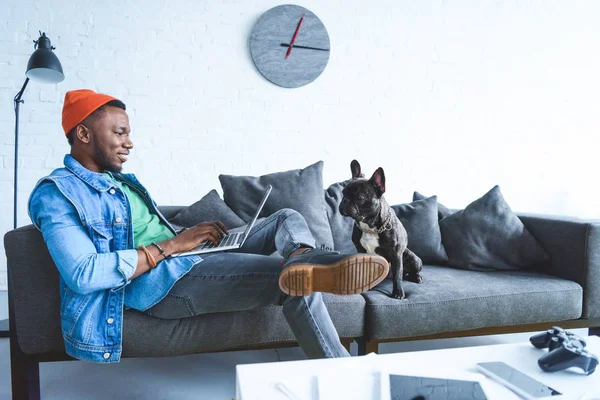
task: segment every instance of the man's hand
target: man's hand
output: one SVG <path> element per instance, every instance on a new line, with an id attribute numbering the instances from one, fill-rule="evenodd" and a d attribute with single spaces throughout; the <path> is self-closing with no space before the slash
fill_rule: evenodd
<path id="1" fill-rule="evenodd" d="M 220 221 L 214 221 L 212 222 L 203 222 L 193 227 L 186 230 L 177 236 L 169 240 L 169 254 L 176 252 L 181 252 L 190 250 L 207 240 L 215 244 L 218 244 L 222 237 L 228 233 L 228 231 L 224 224 Z"/>
<path id="2" fill-rule="evenodd" d="M 212 222 L 204 222 L 186 230 L 173 238 L 162 241 L 158 244 L 164 250 L 167 256 L 177 252 L 189 251 L 204 241 L 210 241 L 216 245 L 228 231 L 224 224 L 218 220 Z M 138 264 L 134 273 L 130 279 L 134 279 L 144 273 L 149 271 L 151 267 L 146 257 L 145 253 L 141 250 L 137 250 L 138 254 Z M 156 246 L 148 246 L 147 249 L 158 262 L 162 261 L 164 258 Z"/>

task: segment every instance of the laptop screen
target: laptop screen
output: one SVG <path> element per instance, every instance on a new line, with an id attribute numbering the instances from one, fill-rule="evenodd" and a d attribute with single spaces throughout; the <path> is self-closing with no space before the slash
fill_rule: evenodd
<path id="1" fill-rule="evenodd" d="M 244 242 L 250 232 L 260 213 L 265 203 L 272 190 L 272 186 L 268 184 L 268 186 L 263 197 L 255 214 L 253 218 L 246 228 L 243 235 L 242 243 Z"/>

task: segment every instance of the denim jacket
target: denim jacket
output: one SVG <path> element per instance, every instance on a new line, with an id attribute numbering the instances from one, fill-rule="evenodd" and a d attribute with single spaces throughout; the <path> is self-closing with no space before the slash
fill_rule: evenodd
<path id="1" fill-rule="evenodd" d="M 130 204 L 124 192 L 108 178 L 85 168 L 70 155 L 66 155 L 64 161 L 65 168 L 57 169 L 37 183 L 29 199 L 29 215 L 35 226 L 41 231 L 51 256 L 60 273 L 61 323 L 66 352 L 76 358 L 99 363 L 112 363 L 121 361 L 124 307 L 143 311 L 151 307 L 164 298 L 175 282 L 202 260 L 199 256 L 190 256 L 171 258 L 159 263 L 157 267 L 131 281 L 137 265 L 138 255 L 133 246 L 134 241 Z M 146 190 L 132 174 L 114 174 L 115 179 L 121 181 L 139 194 L 152 212 L 175 234 L 174 229 L 162 215 Z"/>

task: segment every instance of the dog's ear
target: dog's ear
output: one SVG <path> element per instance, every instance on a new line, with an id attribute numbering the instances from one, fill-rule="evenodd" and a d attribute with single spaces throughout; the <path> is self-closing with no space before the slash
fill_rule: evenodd
<path id="1" fill-rule="evenodd" d="M 353 180 L 361 178 L 364 178 L 364 174 L 361 173 L 361 167 L 358 161 L 356 160 L 352 160 L 351 165 L 351 170 L 352 178 Z"/>
<path id="2" fill-rule="evenodd" d="M 371 180 L 369 180 L 374 187 L 376 191 L 378 196 L 381 197 L 385 192 L 385 178 L 384 171 L 380 166 L 374 173 L 370 179 Z"/>

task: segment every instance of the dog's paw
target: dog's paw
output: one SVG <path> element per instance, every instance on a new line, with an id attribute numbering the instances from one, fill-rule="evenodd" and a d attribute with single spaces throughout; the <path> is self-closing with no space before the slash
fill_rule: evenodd
<path id="1" fill-rule="evenodd" d="M 397 290 L 393 290 L 392 293 L 391 297 L 393 298 L 402 300 L 406 298 L 405 293 L 402 291 Z"/>
<path id="2" fill-rule="evenodd" d="M 404 276 L 404 280 L 413 282 L 418 283 L 418 284 L 423 282 L 424 280 L 422 276 L 423 275 L 417 274 L 418 275 L 410 274 L 405 274 Z"/>

